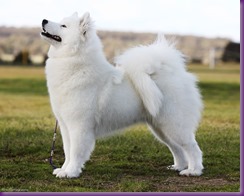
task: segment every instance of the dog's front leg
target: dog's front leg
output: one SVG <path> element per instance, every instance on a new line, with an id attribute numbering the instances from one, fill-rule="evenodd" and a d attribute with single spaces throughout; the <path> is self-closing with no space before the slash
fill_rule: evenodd
<path id="1" fill-rule="evenodd" d="M 78 122 L 74 122 L 69 125 L 68 124 L 70 143 L 70 159 L 68 164 L 64 171 L 63 170 L 59 172 L 56 176 L 60 178 L 72 178 L 79 177 L 82 168 L 83 168 L 86 161 L 89 160 L 91 154 L 95 146 L 95 138 L 93 128 L 92 130 L 90 126 L 85 125 L 85 123 Z"/>
<path id="2" fill-rule="evenodd" d="M 70 158 L 70 142 L 69 133 L 68 129 L 63 120 L 59 115 L 58 117 L 57 117 L 60 128 L 61 133 L 62 137 L 64 151 L 65 157 L 65 161 L 61 168 L 57 168 L 53 171 L 53 175 L 57 175 L 62 169 L 64 171 L 66 168 L 69 162 Z"/>

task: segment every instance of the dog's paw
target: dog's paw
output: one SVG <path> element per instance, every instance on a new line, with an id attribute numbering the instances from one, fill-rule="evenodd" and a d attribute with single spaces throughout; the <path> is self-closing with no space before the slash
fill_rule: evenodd
<path id="1" fill-rule="evenodd" d="M 200 169 L 186 169 L 182 171 L 178 174 L 180 175 L 185 176 L 200 176 L 202 174 L 202 170 Z"/>
<path id="2" fill-rule="evenodd" d="M 63 168 L 57 168 L 53 170 L 53 175 L 57 175 L 62 169 Z"/>
<path id="3" fill-rule="evenodd" d="M 65 170 L 60 170 L 56 175 L 57 178 L 66 178 L 67 176 L 67 172 L 66 174 Z"/>
<path id="4" fill-rule="evenodd" d="M 56 175 L 57 178 L 76 178 L 80 176 L 80 172 L 69 172 L 64 170 L 60 170 Z"/>
<path id="5" fill-rule="evenodd" d="M 181 166 L 175 165 L 171 165 L 166 168 L 169 170 L 181 171 L 187 168 L 187 166 Z"/>

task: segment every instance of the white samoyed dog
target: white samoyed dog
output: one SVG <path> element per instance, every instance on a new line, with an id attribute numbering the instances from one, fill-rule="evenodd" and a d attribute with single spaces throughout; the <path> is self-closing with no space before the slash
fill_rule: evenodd
<path id="1" fill-rule="evenodd" d="M 76 12 L 72 16 L 65 18 L 58 24 L 45 19 L 41 22 L 43 31 L 41 35 L 50 45 L 46 67 L 47 84 L 53 112 L 60 125 L 65 157 L 65 161 L 62 167 L 54 170 L 53 174 L 60 178 L 73 178 L 79 176 L 85 163 L 90 157 L 95 145 L 95 140 L 116 130 L 141 122 L 146 122 L 154 136 L 168 146 L 173 155 L 174 164 L 167 168 L 179 171 L 179 175 L 192 176 L 198 176 L 202 174 L 203 167 L 202 162 L 202 153 L 195 139 L 195 134 L 201 117 L 202 105 L 201 96 L 196 85 L 196 78 L 186 71 L 183 55 L 175 49 L 173 44 L 168 42 L 164 37 L 159 35 L 156 41 L 152 45 L 134 47 L 115 59 L 115 66 L 111 65 L 106 59 L 103 52 L 102 45 L 89 14 L 85 13 L 81 18 Z"/>

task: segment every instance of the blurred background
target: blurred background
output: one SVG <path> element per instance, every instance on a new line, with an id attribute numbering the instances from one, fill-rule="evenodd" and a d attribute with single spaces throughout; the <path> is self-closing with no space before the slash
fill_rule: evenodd
<path id="1" fill-rule="evenodd" d="M 224 62 L 240 62 L 240 2 L 236 0 L 206 0 L 202 1 L 190 0 L 115 0 L 72 0 L 68 1 L 56 0 L 8 0 L 0 0 L 0 64 L 17 65 L 44 65 L 47 51 L 49 46 L 40 38 L 41 22 L 44 18 L 57 22 L 77 11 L 81 17 L 84 12 L 89 11 L 95 22 L 98 33 L 104 45 L 104 51 L 109 61 L 112 62 L 114 57 L 122 52 L 127 48 L 140 44 L 150 44 L 155 38 L 157 33 L 160 32 L 177 41 L 177 46 L 187 57 L 188 62 L 206 65 L 213 67 L 217 64 Z"/>

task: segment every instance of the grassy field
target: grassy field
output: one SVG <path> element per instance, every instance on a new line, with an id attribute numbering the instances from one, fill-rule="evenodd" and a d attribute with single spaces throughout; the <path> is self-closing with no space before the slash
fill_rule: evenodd
<path id="1" fill-rule="evenodd" d="M 188 70 L 197 74 L 200 80 L 199 86 L 203 95 L 205 107 L 201 124 L 197 133 L 197 139 L 203 152 L 205 170 L 201 177 L 179 177 L 177 172 L 166 170 L 167 166 L 173 163 L 172 155 L 164 145 L 157 142 L 144 125 L 135 126 L 118 135 L 105 139 L 97 141 L 96 147 L 80 178 L 76 179 L 59 179 L 52 175 L 52 169 L 47 160 L 49 156 L 53 133 L 53 129 L 55 121 L 50 108 L 43 68 L 12 67 L 0 66 L 0 187 L 1 192 L 17 191 L 46 192 L 162 192 L 240 192 L 240 186 L 240 71 L 238 65 L 219 65 L 214 71 L 203 66 L 191 65 Z M 61 165 L 64 159 L 60 134 L 58 134 L 54 159 L 55 165 Z"/>

